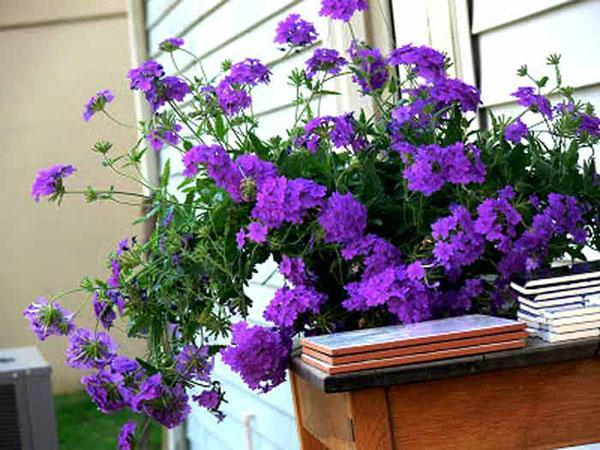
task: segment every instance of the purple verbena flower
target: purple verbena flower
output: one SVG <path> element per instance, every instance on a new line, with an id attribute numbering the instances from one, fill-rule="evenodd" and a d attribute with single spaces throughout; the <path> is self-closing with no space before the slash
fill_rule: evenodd
<path id="1" fill-rule="evenodd" d="M 122 396 L 119 387 L 123 380 L 122 376 L 103 369 L 95 373 L 82 377 L 81 381 L 84 386 L 86 391 L 90 397 L 102 412 L 106 414 L 121 410 L 127 406 L 127 402 Z"/>
<path id="2" fill-rule="evenodd" d="M 123 426 L 120 432 L 118 439 L 118 446 L 119 450 L 135 450 L 136 446 L 135 434 L 136 430 L 136 422 L 132 421 L 127 421 Z"/>
<path id="3" fill-rule="evenodd" d="M 520 87 L 510 95 L 518 99 L 517 103 L 522 106 L 529 108 L 536 112 L 539 112 L 543 115 L 551 119 L 553 115 L 551 104 L 547 98 L 540 94 L 536 94 L 534 87 Z"/>
<path id="4" fill-rule="evenodd" d="M 364 275 L 360 281 L 348 283 L 345 287 L 349 297 L 341 303 L 348 311 L 359 310 L 365 311 L 375 307 L 385 306 L 388 311 L 404 323 L 417 322 L 431 317 L 431 291 L 420 277 L 425 272 L 415 270 L 418 266 L 412 266 L 410 271 L 407 271 L 407 266 L 399 265 L 389 267 L 371 276 Z"/>
<path id="5" fill-rule="evenodd" d="M 210 380 L 211 373 L 214 366 L 214 360 L 210 357 L 208 347 L 203 346 L 201 347 L 191 344 L 186 344 L 175 359 L 175 368 L 178 374 L 186 379 L 192 379 L 207 382 Z"/>
<path id="6" fill-rule="evenodd" d="M 244 322 L 238 322 L 232 326 L 232 345 L 221 351 L 222 360 L 225 364 L 229 365 L 234 372 L 239 373 L 246 384 L 252 389 L 267 392 L 285 381 L 286 371 L 290 356 L 291 341 L 288 335 L 284 332 L 259 326 L 249 326 Z"/>
<path id="7" fill-rule="evenodd" d="M 282 176 L 266 179 L 261 185 L 256 197 L 256 203 L 250 215 L 270 228 L 277 228 L 285 222 L 298 224 L 302 222 L 307 212 L 311 209 L 320 206 L 326 193 L 326 188 L 310 180 L 300 178 L 289 180 Z"/>
<path id="8" fill-rule="evenodd" d="M 458 79 L 444 78 L 435 83 L 430 90 L 430 98 L 434 101 L 438 103 L 438 107 L 443 108 L 455 103 L 459 104 L 463 112 L 476 111 L 481 102 L 480 97 L 480 93 L 478 89 Z"/>
<path id="9" fill-rule="evenodd" d="M 279 271 L 285 278 L 289 282 L 296 286 L 304 286 L 309 284 L 314 280 L 314 275 L 306 270 L 304 260 L 300 257 L 290 257 L 287 255 L 283 255 L 280 263 L 279 264 Z"/>
<path id="10" fill-rule="evenodd" d="M 84 328 L 79 328 L 69 335 L 69 346 L 66 351 L 66 363 L 69 367 L 83 369 L 87 369 L 92 368 L 101 369 L 108 364 L 116 357 L 116 344 L 110 336 L 103 332 L 93 332 Z"/>
<path id="11" fill-rule="evenodd" d="M 221 81 L 215 91 L 219 105 L 225 114 L 229 116 L 232 116 L 251 106 L 252 102 L 252 99 L 249 93 L 242 88 L 238 87 L 233 87 L 228 81 Z"/>
<path id="12" fill-rule="evenodd" d="M 515 144 L 520 143 L 522 139 L 528 135 L 529 130 L 527 126 L 518 118 L 506 127 L 504 131 L 504 135 L 505 139 Z"/>
<path id="13" fill-rule="evenodd" d="M 164 69 L 160 64 L 153 60 L 149 60 L 142 63 L 139 67 L 132 69 L 128 72 L 128 77 L 130 81 L 130 86 L 132 90 L 139 90 L 146 93 L 153 89 L 155 81 L 164 76 Z"/>
<path id="14" fill-rule="evenodd" d="M 593 137 L 600 137 L 600 118 L 592 115 L 583 113 L 579 116 L 580 118 L 580 122 L 578 126 L 578 131 L 581 133 L 586 133 Z"/>
<path id="15" fill-rule="evenodd" d="M 409 44 L 391 51 L 387 59 L 388 63 L 392 65 L 406 65 L 411 66 L 414 73 L 419 76 L 430 82 L 435 82 L 446 77 L 445 63 L 446 59 L 445 55 L 427 46 L 414 46 Z"/>
<path id="16" fill-rule="evenodd" d="M 215 410 L 218 408 L 221 401 L 221 396 L 219 392 L 214 390 L 203 390 L 200 394 L 192 396 L 192 400 L 193 400 L 200 406 L 205 408 L 209 410 Z"/>
<path id="17" fill-rule="evenodd" d="M 87 123 L 95 113 L 104 110 L 105 106 L 113 101 L 115 96 L 113 92 L 109 90 L 103 90 L 98 92 L 90 98 L 84 107 L 83 118 Z"/>
<path id="18" fill-rule="evenodd" d="M 348 50 L 355 68 L 353 77 L 352 78 L 354 82 L 359 84 L 362 94 L 366 95 L 383 88 L 389 77 L 388 66 L 380 50 L 375 48 L 369 48 L 354 41 Z"/>
<path id="19" fill-rule="evenodd" d="M 34 332 L 39 340 L 43 341 L 48 337 L 52 335 L 60 336 L 69 334 L 74 330 L 73 318 L 73 314 L 64 308 L 57 302 L 49 301 L 44 297 L 39 297 L 36 302 L 29 305 L 23 312 L 24 317 L 29 321 L 30 330 Z"/>
<path id="20" fill-rule="evenodd" d="M 178 383 L 173 386 L 164 385 L 161 374 L 156 374 L 144 380 L 141 385 L 138 393 L 132 400 L 131 404 L 134 411 L 143 413 L 152 418 L 166 427 L 171 429 L 183 423 L 191 411 L 189 404 L 189 398 L 183 385 Z"/>
<path id="21" fill-rule="evenodd" d="M 172 146 L 177 146 L 180 141 L 178 134 L 182 130 L 182 125 L 174 123 L 170 128 L 162 125 L 150 130 L 148 134 L 146 135 L 146 139 L 151 148 L 156 151 L 160 150 L 166 143 Z"/>
<path id="22" fill-rule="evenodd" d="M 342 69 L 348 62 L 341 56 L 337 50 L 324 48 L 316 48 L 312 57 L 307 60 L 306 63 L 307 68 L 306 73 L 307 78 L 311 79 L 319 72 L 323 72 L 332 75 L 336 75 L 340 73 Z"/>
<path id="23" fill-rule="evenodd" d="M 215 144 L 210 146 L 204 145 L 200 145 L 193 147 L 183 155 L 183 163 L 185 167 L 184 174 L 186 177 L 191 178 L 197 174 L 199 164 L 204 165 L 208 174 L 214 181 L 217 186 L 227 191 L 233 200 L 237 202 L 241 202 L 241 193 L 240 189 L 242 180 L 242 175 L 239 169 L 234 163 L 227 152 L 220 146 Z"/>
<path id="24" fill-rule="evenodd" d="M 335 192 L 329 197 L 318 218 L 319 223 L 325 232 L 324 239 L 325 243 L 332 243 L 347 244 L 360 238 L 364 235 L 367 223 L 367 211 L 364 205 L 355 199 L 351 193 L 341 194 Z"/>
<path id="25" fill-rule="evenodd" d="M 318 313 L 320 306 L 326 301 L 326 296 L 316 291 L 314 288 L 300 285 L 292 289 L 285 286 L 277 290 L 273 298 L 264 312 L 263 317 L 277 326 L 281 328 L 292 328 L 301 315 L 309 312 L 314 314 Z"/>
<path id="26" fill-rule="evenodd" d="M 159 45 L 159 49 L 166 52 L 172 52 L 178 49 L 182 46 L 184 45 L 184 40 L 185 39 L 181 38 L 171 37 L 173 38 L 168 38 L 162 41 Z"/>
<path id="27" fill-rule="evenodd" d="M 354 240 L 348 243 L 342 250 L 342 257 L 346 260 L 351 261 L 360 258 L 362 262 L 364 276 L 369 277 L 381 272 L 389 267 L 401 265 L 401 256 L 400 252 L 395 246 L 385 239 L 373 234 L 368 234 L 359 239 Z"/>
<path id="28" fill-rule="evenodd" d="M 317 40 L 318 34 L 313 24 L 301 18 L 300 14 L 290 14 L 287 18 L 280 22 L 277 27 L 274 42 L 281 44 L 288 44 L 293 47 L 300 47 L 312 44 Z"/>
<path id="29" fill-rule="evenodd" d="M 437 220 L 432 226 L 432 235 L 435 241 L 433 251 L 433 255 L 437 264 L 445 268 L 447 274 L 452 278 L 460 273 L 463 267 L 470 265 L 479 259 L 483 252 L 485 247 L 485 239 L 475 229 L 475 222 L 472 218 L 470 212 L 463 206 L 458 205 L 450 208 L 451 215 Z"/>
<path id="30" fill-rule="evenodd" d="M 321 4 L 322 6 L 319 14 L 322 16 L 326 16 L 336 20 L 342 20 L 348 23 L 356 11 L 365 11 L 368 7 L 367 0 L 322 0 Z"/>
<path id="31" fill-rule="evenodd" d="M 60 195 L 64 192 L 63 179 L 73 174 L 76 170 L 72 165 L 57 164 L 45 169 L 39 170 L 32 186 L 31 193 L 37 203 L 41 196 L 54 196 L 54 194 Z"/>
<path id="32" fill-rule="evenodd" d="M 408 186 L 410 190 L 422 192 L 425 196 L 429 196 L 441 189 L 447 183 L 458 184 L 481 183 L 485 181 L 486 170 L 480 158 L 480 151 L 474 145 L 464 145 L 460 141 L 445 148 L 435 144 L 417 148 L 409 146 L 405 146 L 401 148 L 403 152 L 402 157 L 408 163 L 402 175 L 408 180 Z"/>

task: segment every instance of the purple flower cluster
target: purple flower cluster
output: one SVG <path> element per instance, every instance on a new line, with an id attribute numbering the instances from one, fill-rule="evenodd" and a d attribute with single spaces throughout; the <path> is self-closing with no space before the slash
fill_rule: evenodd
<path id="1" fill-rule="evenodd" d="M 168 386 L 163 382 L 161 374 L 159 373 L 146 378 L 141 384 L 137 393 L 131 400 L 131 408 L 136 412 L 142 413 L 152 418 L 164 426 L 171 429 L 183 423 L 191 411 L 189 404 L 189 398 L 183 385 L 179 383 L 172 386 Z"/>
<path id="2" fill-rule="evenodd" d="M 537 269 L 543 263 L 548 251 L 548 247 L 555 236 L 562 236 L 569 235 L 575 244 L 584 244 L 587 238 L 587 233 L 584 227 L 583 210 L 574 197 L 553 193 L 549 193 L 547 200 L 547 206 L 533 217 L 532 224 L 516 239 L 509 245 L 505 245 L 502 249 L 503 256 L 498 264 L 498 271 L 503 278 L 507 279 L 513 274 Z"/>
<path id="3" fill-rule="evenodd" d="M 360 202 L 355 199 L 351 193 L 341 194 L 334 192 L 328 199 L 318 218 L 319 223 L 324 231 L 324 242 L 329 243 L 348 244 L 363 236 L 367 223 L 367 212 L 365 206 Z"/>
<path id="4" fill-rule="evenodd" d="M 354 41 L 348 51 L 352 60 L 354 68 L 354 74 L 352 78 L 354 82 L 359 84 L 363 95 L 370 94 L 383 88 L 389 77 L 388 66 L 380 50 L 376 48 L 369 48 Z"/>
<path id="5" fill-rule="evenodd" d="M 38 203 L 41 196 L 50 196 L 64 192 L 63 183 L 63 179 L 74 173 L 76 169 L 71 165 L 57 164 L 45 169 L 39 170 L 32 186 L 31 194 L 35 199 Z"/>
<path id="6" fill-rule="evenodd" d="M 221 396 L 219 392 L 214 390 L 203 390 L 200 394 L 192 396 L 192 400 L 193 400 L 200 406 L 205 408 L 209 410 L 216 410 L 221 402 Z"/>
<path id="7" fill-rule="evenodd" d="M 528 135 L 529 131 L 528 127 L 523 123 L 521 119 L 518 118 L 506 127 L 504 132 L 504 136 L 506 140 L 516 144 L 520 143 L 522 139 Z"/>
<path id="8" fill-rule="evenodd" d="M 360 151 L 366 147 L 367 143 L 365 138 L 358 136 L 355 127 L 355 121 L 351 112 L 340 116 L 330 116 L 316 117 L 308 121 L 304 128 L 305 134 L 295 140 L 295 145 L 299 147 L 304 147 L 314 154 L 318 150 L 323 138 L 329 138 L 336 148 L 350 148 L 356 151 Z"/>
<path id="9" fill-rule="evenodd" d="M 128 74 L 130 81 L 130 86 L 132 90 L 139 90 L 143 92 L 153 111 L 156 111 L 167 102 L 176 101 L 182 101 L 190 91 L 189 86 L 180 78 L 173 76 L 164 76 L 164 69 L 160 64 L 152 60 L 147 60 L 143 64 L 137 68 L 131 69 Z"/>
<path id="10" fill-rule="evenodd" d="M 119 450 L 135 450 L 136 444 L 135 435 L 137 424 L 133 421 L 127 421 L 123 426 L 120 432 L 118 439 L 118 446 Z"/>
<path id="11" fill-rule="evenodd" d="M 446 183 L 459 184 L 463 185 L 471 183 L 484 183 L 486 170 L 480 158 L 480 151 L 473 145 L 467 145 L 460 142 L 445 147 L 434 144 L 422 147 L 414 147 L 405 145 L 398 149 L 402 152 L 402 156 L 407 165 L 403 173 L 404 178 L 408 181 L 408 186 L 410 190 L 422 192 L 425 196 L 429 196 L 441 189 Z"/>
<path id="12" fill-rule="evenodd" d="M 387 59 L 391 65 L 404 65 L 411 66 L 412 72 L 430 82 L 435 82 L 446 78 L 445 62 L 446 58 L 443 54 L 427 46 L 414 46 L 409 44 L 391 51 Z"/>
<path id="13" fill-rule="evenodd" d="M 483 282 L 479 279 L 471 278 L 466 280 L 463 286 L 457 289 L 450 289 L 443 292 L 438 292 L 433 298 L 433 303 L 432 308 L 439 316 L 447 313 L 454 314 L 463 314 L 471 309 L 473 299 L 481 295 L 484 291 L 484 287 Z"/>
<path id="14" fill-rule="evenodd" d="M 306 63 L 307 68 L 306 73 L 307 78 L 312 79 L 317 73 L 322 72 L 332 75 L 336 75 L 340 73 L 342 69 L 347 63 L 346 59 L 341 56 L 337 50 L 324 48 L 317 48 L 314 52 L 312 57 L 307 60 Z"/>
<path id="15" fill-rule="evenodd" d="M 447 274 L 452 278 L 456 277 L 461 272 L 462 268 L 471 264 L 478 260 L 481 256 L 485 247 L 485 240 L 475 229 L 475 223 L 469 211 L 463 206 L 457 205 L 450 208 L 451 215 L 437 220 L 432 226 L 432 235 L 435 241 L 433 252 L 435 262 L 445 268 Z"/>
<path id="16" fill-rule="evenodd" d="M 326 296 L 318 292 L 314 288 L 307 286 L 300 285 L 291 289 L 284 286 L 278 290 L 264 312 L 263 317 L 277 326 L 283 329 L 292 328 L 301 315 L 310 312 L 315 314 L 319 312 L 319 308 L 326 301 Z"/>
<path id="17" fill-rule="evenodd" d="M 256 203 L 250 215 L 269 228 L 279 228 L 284 222 L 300 224 L 309 210 L 322 206 L 327 189 L 311 180 L 301 178 L 289 179 L 283 176 L 267 178 L 261 185 L 256 196 Z"/>
<path id="18" fill-rule="evenodd" d="M 548 118 L 552 118 L 553 114 L 551 105 L 548 99 L 542 95 L 537 93 L 533 87 L 520 87 L 510 95 L 518 99 L 517 103 L 522 106 L 529 108 L 536 112 L 540 113 Z"/>
<path id="19" fill-rule="evenodd" d="M 578 126 L 578 131 L 581 133 L 586 133 L 593 137 L 600 137 L 600 118 L 592 115 L 584 113 L 580 115 L 580 122 Z"/>
<path id="20" fill-rule="evenodd" d="M 32 332 L 34 332 L 38 339 L 42 341 L 52 335 L 60 336 L 69 334 L 74 330 L 73 318 L 73 314 L 56 302 L 49 301 L 44 297 L 39 297 L 36 302 L 29 305 L 23 312 L 24 317 L 29 321 L 29 326 Z"/>
<path id="21" fill-rule="evenodd" d="M 401 265 L 389 266 L 377 273 L 364 277 L 360 281 L 347 284 L 345 288 L 349 296 L 342 304 L 347 310 L 366 310 L 376 307 L 385 305 L 389 312 L 393 314 L 404 323 L 409 323 L 427 319 L 430 315 L 431 291 L 423 280 L 425 272 L 418 261 L 407 266 Z"/>
<path id="22" fill-rule="evenodd" d="M 495 199 L 491 198 L 486 199 L 478 206 L 477 211 L 478 216 L 474 224 L 474 230 L 485 238 L 486 241 L 496 243 L 497 247 L 502 251 L 508 248 L 517 233 L 516 227 L 522 221 L 522 217 L 510 202 L 515 197 L 515 193 L 512 187 L 508 186 L 499 192 L 499 196 Z"/>
<path id="23" fill-rule="evenodd" d="M 388 241 L 374 234 L 368 234 L 363 237 L 355 240 L 347 244 L 342 251 L 342 255 L 345 260 L 351 261 L 357 258 L 361 258 L 363 267 L 363 277 L 370 277 L 379 273 L 389 267 L 393 267 L 399 265 L 402 261 L 401 255 L 398 249 Z"/>
<path id="24" fill-rule="evenodd" d="M 163 41 L 159 44 L 159 49 L 163 51 L 171 53 L 172 52 L 178 49 L 182 46 L 184 45 L 184 40 L 185 39 L 181 38 L 171 37 L 173 38 L 168 38 Z"/>
<path id="25" fill-rule="evenodd" d="M 435 82 L 430 90 L 430 98 L 437 103 L 438 108 L 442 108 L 447 107 L 455 103 L 459 104 L 463 112 L 476 111 L 480 103 L 480 92 L 474 87 L 463 82 L 462 80 L 449 78 L 444 78 Z"/>
<path id="26" fill-rule="evenodd" d="M 114 99 L 114 93 L 109 90 L 102 90 L 97 93 L 89 99 L 85 106 L 84 105 L 83 119 L 87 122 L 92 118 L 95 113 L 104 110 L 106 104 L 111 103 Z"/>
<path id="27" fill-rule="evenodd" d="M 146 135 L 146 139 L 151 148 L 156 151 L 160 150 L 166 144 L 173 146 L 179 145 L 180 139 L 178 135 L 182 128 L 180 124 L 175 123 L 170 126 L 161 125 L 153 129 Z"/>
<path id="28" fill-rule="evenodd" d="M 269 84 L 271 71 L 257 59 L 249 58 L 245 60 L 237 63 L 232 66 L 229 73 L 216 87 L 215 92 L 219 104 L 224 113 L 230 116 L 234 115 L 247 108 L 252 104 L 252 100 L 248 90 L 259 84 Z"/>
<path id="29" fill-rule="evenodd" d="M 368 7 L 367 0 L 322 0 L 322 6 L 320 11 L 320 15 L 329 17 L 336 20 L 342 20 L 348 23 L 356 11 L 365 11 Z"/>
<path id="30" fill-rule="evenodd" d="M 281 261 L 279 264 L 279 271 L 285 278 L 289 282 L 295 286 L 305 286 L 311 284 L 314 278 L 314 275 L 308 271 L 302 258 L 298 257 L 290 257 L 284 254 Z"/>
<path id="31" fill-rule="evenodd" d="M 235 372 L 240 374 L 245 383 L 252 389 L 267 392 L 278 385 L 285 381 L 285 375 L 291 348 L 291 340 L 285 332 L 258 326 L 249 326 L 244 322 L 238 322 L 232 326 L 232 345 L 221 351 L 222 360 Z"/>
<path id="32" fill-rule="evenodd" d="M 186 344 L 175 359 L 175 368 L 178 374 L 185 379 L 190 379 L 207 382 L 210 380 L 211 373 L 214 366 L 214 360 L 210 357 L 208 347 L 203 346 L 199 347 L 192 344 Z"/>
<path id="33" fill-rule="evenodd" d="M 310 45 L 314 43 L 318 37 L 318 34 L 313 24 L 301 18 L 300 14 L 290 14 L 287 18 L 280 22 L 277 27 L 274 42 L 281 44 L 288 44 L 293 47 L 300 47 Z"/>
<path id="34" fill-rule="evenodd" d="M 241 173 L 228 154 L 220 145 L 215 144 L 210 146 L 206 145 L 200 145 L 193 147 L 183 155 L 183 163 L 185 167 L 184 174 L 188 179 L 194 177 L 198 171 L 198 165 L 201 164 L 205 166 L 208 174 L 214 181 L 217 186 L 227 191 L 236 202 L 241 201 L 241 194 L 240 189 L 242 178 Z"/>
<path id="35" fill-rule="evenodd" d="M 94 368 L 101 369 L 110 363 L 116 356 L 116 344 L 112 338 L 107 334 L 102 332 L 94 332 L 82 328 L 78 328 L 69 335 L 69 346 L 66 351 L 66 363 L 69 367 L 83 369 L 87 369 Z"/>

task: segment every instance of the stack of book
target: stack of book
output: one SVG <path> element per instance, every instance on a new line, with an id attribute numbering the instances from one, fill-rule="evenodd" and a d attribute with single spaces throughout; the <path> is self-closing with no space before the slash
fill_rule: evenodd
<path id="1" fill-rule="evenodd" d="M 457 317 L 411 324 L 359 330 L 305 338 L 301 340 L 302 351 L 301 358 L 304 362 L 328 374 L 337 374 L 409 364 L 524 347 L 526 334 L 524 322 L 482 315 L 468 315 Z"/>
<path id="2" fill-rule="evenodd" d="M 519 306 L 518 318 L 526 323 L 530 333 L 539 337 L 548 342 L 556 342 L 591 337 L 600 336 L 600 261 L 548 269 L 544 271 L 535 273 L 530 276 L 519 279 L 511 284 L 512 289 L 517 293 Z"/>

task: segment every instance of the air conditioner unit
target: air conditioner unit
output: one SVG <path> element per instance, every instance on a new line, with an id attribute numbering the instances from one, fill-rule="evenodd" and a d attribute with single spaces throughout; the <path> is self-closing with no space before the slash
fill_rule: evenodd
<path id="1" fill-rule="evenodd" d="M 18 348 L 0 349 L 0 450 L 58 450 L 54 408 L 51 390 L 50 367 L 35 346 Z"/>

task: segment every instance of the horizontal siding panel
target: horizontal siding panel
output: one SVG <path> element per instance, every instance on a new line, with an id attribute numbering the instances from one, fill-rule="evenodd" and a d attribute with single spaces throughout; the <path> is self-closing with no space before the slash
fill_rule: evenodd
<path id="1" fill-rule="evenodd" d="M 146 3 L 146 12 L 145 16 L 146 22 L 146 26 L 149 30 L 153 28 L 167 16 L 182 0 L 148 0 Z"/>
<path id="2" fill-rule="evenodd" d="M 289 383 L 282 384 L 266 394 L 261 394 L 250 390 L 245 386 L 231 383 L 220 373 L 215 375 L 222 381 L 228 403 L 224 403 L 222 409 L 226 416 L 225 420 L 220 424 L 206 411 L 194 405 L 192 410 L 191 421 L 197 420 L 211 432 L 219 434 L 228 445 L 235 449 L 246 448 L 239 444 L 243 439 L 243 418 L 246 413 L 254 415 L 251 424 L 255 445 L 260 442 L 268 448 L 291 450 L 298 447 L 294 417 L 275 405 L 280 404 L 285 407 L 292 402 Z M 231 376 L 240 378 L 236 373 Z"/>
<path id="3" fill-rule="evenodd" d="M 473 0 L 473 6 L 472 33 L 477 34 L 496 27 L 504 26 L 511 23 L 556 7 L 572 2 L 577 0 L 505 0 L 501 1 L 479 0 Z"/>
<path id="4" fill-rule="evenodd" d="M 148 33 L 148 50 L 151 55 L 156 55 L 158 52 L 158 46 L 164 39 L 177 36 L 187 35 L 186 31 L 207 19 L 216 16 L 216 8 L 223 6 L 229 1 L 235 0 L 180 0 L 176 5 L 159 24 Z"/>
<path id="5" fill-rule="evenodd" d="M 186 48 L 204 59 L 218 49 L 225 46 L 229 43 L 242 37 L 251 41 L 255 46 L 254 52 L 256 56 L 261 56 L 266 45 L 257 42 L 252 39 L 253 30 L 279 12 L 286 10 L 299 2 L 299 0 L 292 0 L 277 2 L 270 0 L 254 0 L 250 2 L 243 0 L 229 0 L 186 34 Z M 234 59 L 252 55 L 244 55 L 241 51 L 235 50 Z"/>
<path id="6" fill-rule="evenodd" d="M 516 71 L 522 64 L 527 64 L 532 74 L 537 75 L 551 74 L 551 68 L 546 65 L 546 57 L 551 53 L 558 53 L 562 55 L 561 65 L 564 83 L 577 87 L 591 85 L 600 81 L 600 58 L 595 57 L 600 37 L 600 0 L 588 0 L 569 4 L 564 7 L 539 16 L 532 20 L 522 21 L 507 27 L 484 33 L 479 38 L 481 85 L 482 97 L 484 105 L 495 105 L 511 101 L 510 93 L 519 86 L 528 84 L 528 80 L 517 76 Z"/>

